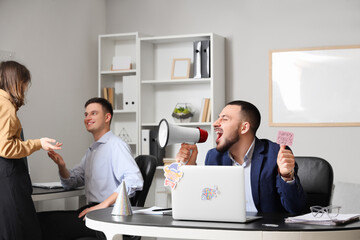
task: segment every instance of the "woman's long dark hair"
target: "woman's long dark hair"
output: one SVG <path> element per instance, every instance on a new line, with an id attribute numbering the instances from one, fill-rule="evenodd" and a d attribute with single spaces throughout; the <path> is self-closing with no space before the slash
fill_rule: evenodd
<path id="1" fill-rule="evenodd" d="M 25 104 L 25 92 L 29 86 L 31 82 L 31 78 L 29 70 L 23 65 L 17 62 L 13 61 L 5 61 L 0 63 L 0 89 L 6 91 L 10 96 L 10 100 L 17 110 L 23 105 Z"/>

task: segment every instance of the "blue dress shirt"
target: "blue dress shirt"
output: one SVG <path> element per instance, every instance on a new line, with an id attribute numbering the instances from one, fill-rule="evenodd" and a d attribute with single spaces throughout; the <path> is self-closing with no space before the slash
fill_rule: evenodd
<path id="1" fill-rule="evenodd" d="M 98 140 L 91 145 L 79 164 L 70 170 L 70 177 L 67 179 L 61 178 L 61 183 L 65 189 L 69 189 L 79 187 L 85 185 L 85 193 L 88 202 L 102 202 L 115 192 L 120 192 L 120 184 L 124 179 L 126 186 L 128 195 L 131 197 L 135 194 L 135 191 L 142 190 L 143 184 L 143 179 L 140 171 L 133 157 L 132 157 L 130 148 L 123 140 L 109 131 Z"/>

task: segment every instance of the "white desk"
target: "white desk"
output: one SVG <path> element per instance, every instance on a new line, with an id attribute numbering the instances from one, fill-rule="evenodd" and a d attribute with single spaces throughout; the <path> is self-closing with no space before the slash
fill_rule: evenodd
<path id="1" fill-rule="evenodd" d="M 32 199 L 35 202 L 47 200 L 57 199 L 73 197 L 79 197 L 79 206 L 84 206 L 86 203 L 85 192 L 84 188 L 79 189 L 67 190 L 62 189 L 64 188 L 53 189 L 35 188 L 33 187 Z"/>
<path id="2" fill-rule="evenodd" d="M 171 216 L 153 215 L 145 215 L 135 214 L 131 216 L 111 216 L 112 207 L 93 211 L 87 214 L 86 219 L 86 225 L 92 229 L 104 232 L 108 240 L 122 239 L 122 234 L 152 237 L 187 239 L 203 239 L 224 240 L 239 239 L 244 240 L 248 239 L 253 240 L 280 240 L 284 239 L 301 240 L 337 240 L 341 239 L 345 240 L 360 240 L 360 221 L 343 226 L 325 226 L 297 224 L 286 224 L 283 220 L 285 215 L 269 215 L 260 220 L 250 223 L 245 224 L 235 223 L 208 222 L 192 221 L 179 221 L 173 220 Z M 277 224 L 279 227 L 267 227 L 262 224 Z"/>

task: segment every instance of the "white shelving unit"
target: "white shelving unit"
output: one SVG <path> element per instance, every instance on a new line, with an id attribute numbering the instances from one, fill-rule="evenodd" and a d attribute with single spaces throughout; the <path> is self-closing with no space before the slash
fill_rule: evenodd
<path id="1" fill-rule="evenodd" d="M 138 33 L 126 33 L 122 34 L 116 34 L 100 35 L 98 41 L 99 46 L 98 47 L 99 60 L 98 65 L 98 96 L 103 98 L 103 88 L 114 88 L 114 116 L 111 124 L 113 133 L 120 136 L 122 132 L 129 137 L 125 138 L 131 149 L 134 156 L 139 155 L 139 116 L 138 112 L 139 106 L 139 101 L 137 101 L 136 107 L 132 110 L 128 110 L 124 108 L 123 99 L 123 80 L 124 76 L 136 76 L 136 88 L 134 89 L 132 94 L 139 95 L 138 64 L 137 65 L 138 57 L 138 47 L 137 47 L 139 35 Z M 115 71 L 111 70 L 112 62 L 114 56 L 131 56 L 131 70 L 121 70 Z"/>
<path id="2" fill-rule="evenodd" d="M 207 142 L 198 145 L 199 149 L 198 163 L 202 164 L 209 149 L 215 147 L 215 135 L 211 124 L 225 105 L 225 90 L 224 86 L 225 70 L 225 49 L 224 38 L 213 33 L 152 37 L 143 37 L 136 33 L 123 33 L 119 34 L 99 35 L 98 90 L 98 96 L 103 96 L 103 88 L 114 88 L 114 115 L 112 123 L 112 130 L 117 136 L 125 130 L 130 139 L 129 144 L 135 157 L 141 154 L 141 129 L 156 129 L 161 119 L 166 118 L 169 123 L 191 127 L 200 127 L 208 131 L 209 135 Z M 193 79 L 193 41 L 210 40 L 210 78 Z M 123 76 L 136 76 L 136 85 L 133 94 L 137 96 L 137 106 L 132 110 L 126 110 L 123 103 Z M 191 67 L 189 79 L 183 79 L 171 80 L 172 62 L 174 58 L 191 58 Z M 175 123 L 171 114 L 177 103 L 190 103 L 195 111 L 194 117 L 190 123 Z M 131 70 L 115 71 L 111 70 L 113 56 L 131 56 L 132 66 Z M 211 98 L 211 122 L 199 122 L 202 98 Z M 180 146 L 177 144 L 166 147 L 166 157 L 174 158 Z"/>
<path id="3" fill-rule="evenodd" d="M 215 133 L 211 124 L 225 105 L 225 49 L 224 38 L 212 33 L 172 36 L 150 37 L 143 37 L 136 33 L 125 33 L 121 34 L 99 35 L 98 90 L 98 97 L 103 96 L 103 88 L 115 88 L 114 107 L 114 116 L 112 122 L 112 130 L 117 136 L 125 129 L 131 140 L 129 144 L 135 157 L 142 154 L 141 137 L 142 129 L 156 130 L 161 119 L 166 118 L 169 123 L 187 127 L 199 127 L 208 131 L 209 135 L 207 142 L 198 145 L 199 151 L 198 164 L 203 164 L 207 151 L 215 146 Z M 210 78 L 193 79 L 193 41 L 210 40 Z M 150 206 L 170 206 L 169 193 L 163 186 L 163 169 L 159 166 L 146 202 Z M 191 58 L 190 78 L 186 79 L 171 80 L 172 62 L 174 58 Z M 136 85 L 132 94 L 136 95 L 137 103 L 136 108 L 129 110 L 123 105 L 124 85 L 124 76 L 135 76 Z M 175 123 L 171 115 L 177 103 L 190 103 L 195 113 L 191 123 Z M 114 56 L 131 56 L 132 66 L 131 70 L 117 71 L 111 71 L 112 60 Z M 210 98 L 211 122 L 199 122 L 199 115 L 203 98 Z M 167 146 L 165 158 L 174 158 L 181 144 Z"/>
<path id="4" fill-rule="evenodd" d="M 180 35 L 176 36 L 147 37 L 139 38 L 138 51 L 140 55 L 139 67 L 140 95 L 139 122 L 142 129 L 153 129 L 157 127 L 161 119 L 166 118 L 169 123 L 192 127 L 200 127 L 208 131 L 209 135 L 207 142 L 198 145 L 199 150 L 198 163 L 203 164 L 207 151 L 215 146 L 215 135 L 212 127 L 212 123 L 224 106 L 225 102 L 225 90 L 224 86 L 225 70 L 225 59 L 224 38 L 212 33 L 207 34 Z M 210 78 L 198 79 L 192 78 L 193 74 L 193 41 L 210 40 Z M 190 79 L 172 80 L 171 76 L 172 62 L 174 58 L 190 58 L 191 62 Z M 194 117 L 190 123 L 175 123 L 171 115 L 177 103 L 190 103 L 195 111 Z M 211 102 L 211 118 L 210 122 L 199 122 L 199 115 L 203 98 L 210 98 Z M 166 157 L 174 158 L 180 146 L 179 143 L 166 147 Z M 141 132 L 139 130 L 139 140 Z"/>

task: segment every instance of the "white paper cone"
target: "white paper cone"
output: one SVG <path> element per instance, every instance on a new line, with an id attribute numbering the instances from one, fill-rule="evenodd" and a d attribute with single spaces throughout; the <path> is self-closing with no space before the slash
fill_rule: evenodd
<path id="1" fill-rule="evenodd" d="M 125 181 L 122 181 L 120 191 L 117 198 L 111 214 L 113 215 L 122 216 L 127 216 L 132 215 L 132 210 L 131 205 L 127 192 L 126 188 Z"/>

